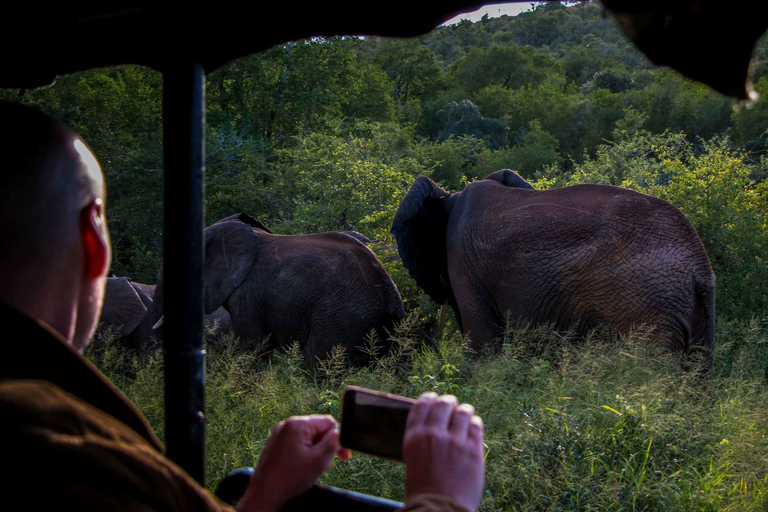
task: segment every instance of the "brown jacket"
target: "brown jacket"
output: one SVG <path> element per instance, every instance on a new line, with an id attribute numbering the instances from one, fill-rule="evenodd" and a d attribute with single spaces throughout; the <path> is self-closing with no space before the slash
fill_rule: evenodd
<path id="1" fill-rule="evenodd" d="M 188 511 L 234 511 L 194 481 L 189 475 L 163 455 L 163 447 L 144 418 L 130 402 L 84 358 L 70 347 L 61 336 L 48 326 L 0 303 L 0 324 L 5 332 L 0 359 L 0 459 L 4 474 L 0 481 L 0 508 L 9 510 Z M 404 509 L 410 512 L 465 511 L 461 507 L 440 495 L 422 495 Z"/>
<path id="2" fill-rule="evenodd" d="M 4 506 L 10 500 L 16 507 L 7 510 L 82 510 L 179 511 L 232 511 L 162 454 L 163 448 L 144 418 L 129 401 L 86 360 L 70 347 L 60 335 L 44 324 L 33 320 L 4 305 L 0 305 L 0 324 L 6 334 L 0 361 L 0 457 L 5 473 L 0 480 L 0 495 Z"/>

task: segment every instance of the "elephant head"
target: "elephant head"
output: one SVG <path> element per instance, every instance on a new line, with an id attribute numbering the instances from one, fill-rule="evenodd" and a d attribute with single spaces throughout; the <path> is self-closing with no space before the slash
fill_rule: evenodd
<path id="1" fill-rule="evenodd" d="M 242 284 L 251 269 L 257 255 L 258 241 L 255 231 L 259 230 L 271 233 L 262 223 L 245 213 L 240 213 L 221 220 L 205 229 L 204 238 L 205 255 L 204 276 L 204 311 L 206 315 L 212 314 L 227 301 L 228 297 Z M 158 328 L 161 324 L 164 295 L 163 272 L 162 267 L 158 274 L 158 283 L 155 295 L 156 308 L 153 323 Z"/>
<path id="2" fill-rule="evenodd" d="M 461 192 L 449 193 L 441 188 L 429 178 L 423 176 L 416 179 L 411 188 L 400 204 L 393 221 L 391 232 L 396 239 L 398 250 L 404 265 L 420 287 L 438 304 L 448 303 L 458 312 L 448 273 L 446 245 L 446 234 L 450 215 Z M 496 181 L 508 187 L 534 189 L 527 181 L 514 171 L 504 168 L 489 175 L 484 180 Z"/>
<path id="3" fill-rule="evenodd" d="M 204 235 L 205 253 L 204 278 L 204 309 L 206 314 L 210 314 L 225 303 L 230 295 L 243 283 L 255 261 L 258 247 L 258 239 L 254 231 L 261 230 L 270 233 L 265 226 L 251 216 L 244 213 L 240 213 L 226 218 L 207 228 Z"/>
<path id="4" fill-rule="evenodd" d="M 147 290 L 142 289 L 138 283 L 132 283 L 126 277 L 118 278 L 111 277 L 107 279 L 100 321 L 105 324 L 116 327 L 121 338 L 131 335 L 144 320 L 152 303 L 152 298 L 146 294 Z"/>

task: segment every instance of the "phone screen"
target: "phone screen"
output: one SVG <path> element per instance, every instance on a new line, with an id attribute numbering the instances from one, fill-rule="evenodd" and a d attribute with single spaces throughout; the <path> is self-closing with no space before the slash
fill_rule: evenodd
<path id="1" fill-rule="evenodd" d="M 341 445 L 353 450 L 395 460 L 402 461 L 402 445 L 407 419 L 413 400 L 401 397 L 359 388 L 350 387 L 345 392 L 342 412 L 341 433 Z"/>

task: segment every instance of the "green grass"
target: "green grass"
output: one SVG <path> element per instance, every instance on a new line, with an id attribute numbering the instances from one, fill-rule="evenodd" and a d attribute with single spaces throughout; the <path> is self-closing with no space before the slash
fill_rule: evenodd
<path id="1" fill-rule="evenodd" d="M 313 369 L 304 364 L 297 348 L 265 357 L 228 335 L 208 347 L 207 401 L 208 481 L 212 487 L 231 469 L 254 464 L 274 423 L 291 415 L 327 412 L 337 417 L 344 387 L 352 384 L 414 397 L 426 390 L 451 393 L 474 405 L 485 420 L 487 449 L 486 492 L 480 510 L 765 510 L 768 505 L 768 326 L 761 322 L 733 323 L 718 322 L 715 374 L 712 380 L 681 371 L 677 356 L 649 350 L 643 331 L 621 338 L 598 332 L 582 343 L 546 328 L 509 330 L 499 354 L 469 356 L 460 335 L 448 333 L 440 342 L 443 358 L 409 351 L 409 341 L 402 344 L 404 355 L 374 360 L 370 368 L 346 369 L 342 353 Z M 162 352 L 153 346 L 138 354 L 122 350 L 109 332 L 99 332 L 87 355 L 138 405 L 162 438 Z M 398 500 L 404 500 L 402 465 L 357 454 L 348 462 L 337 462 L 320 482 Z"/>

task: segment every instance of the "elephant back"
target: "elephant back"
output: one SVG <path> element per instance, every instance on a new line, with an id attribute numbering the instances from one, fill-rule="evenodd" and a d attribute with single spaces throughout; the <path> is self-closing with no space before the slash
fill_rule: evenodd
<path id="1" fill-rule="evenodd" d="M 347 231 L 343 231 L 340 233 L 343 233 L 352 237 L 364 244 L 367 245 L 372 243 L 370 239 L 366 236 L 356 231 L 352 231 L 351 230 Z"/>
<path id="2" fill-rule="evenodd" d="M 508 187 L 516 188 L 535 189 L 526 180 L 517 173 L 509 169 L 501 169 L 503 170 L 496 171 L 490 174 L 483 179 L 487 180 L 496 181 Z"/>
<path id="3" fill-rule="evenodd" d="M 214 225 L 221 224 L 226 222 L 237 221 L 249 225 L 253 228 L 272 234 L 272 232 L 262 223 L 258 220 L 252 216 L 244 212 L 240 212 L 240 213 L 229 216 L 216 222 Z"/>

